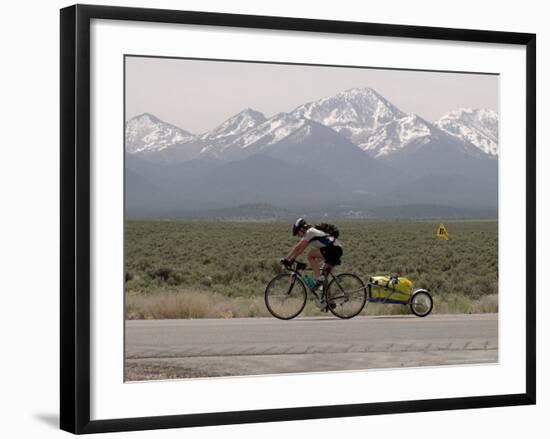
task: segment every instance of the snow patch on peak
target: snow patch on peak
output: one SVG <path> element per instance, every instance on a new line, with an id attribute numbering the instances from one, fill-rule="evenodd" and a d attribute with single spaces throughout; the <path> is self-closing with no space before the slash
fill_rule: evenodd
<path id="1" fill-rule="evenodd" d="M 386 106 L 396 108 L 385 97 L 380 94 L 374 89 L 370 87 L 355 87 L 342 91 L 334 96 L 342 97 L 346 99 L 354 100 L 359 99 L 375 101 L 379 101 L 383 102 Z"/>
<path id="2" fill-rule="evenodd" d="M 260 124 L 266 120 L 265 116 L 261 113 L 247 107 L 246 109 L 231 117 L 225 121 L 215 129 L 205 134 L 200 139 L 207 142 L 235 137 Z"/>
<path id="3" fill-rule="evenodd" d="M 149 113 L 144 113 L 127 121 L 125 132 L 125 148 L 128 153 L 133 154 L 147 152 L 159 151 L 183 142 L 190 141 L 194 136 L 190 133 L 182 129 L 168 123 L 162 121 L 155 116 Z"/>
<path id="4" fill-rule="evenodd" d="M 433 135 L 433 126 L 419 116 L 412 114 L 390 122 L 382 126 L 364 143 L 359 145 L 360 148 L 368 152 L 375 157 L 387 156 L 406 147 L 413 142 L 417 144 L 428 142 L 429 137 Z"/>
<path id="5" fill-rule="evenodd" d="M 491 156 L 498 156 L 498 115 L 495 111 L 487 109 L 481 109 L 462 108 L 452 111 L 444 116 L 436 122 L 436 126 L 447 133 L 468 143 L 473 145 L 480 150 Z"/>
<path id="6" fill-rule="evenodd" d="M 266 121 L 255 129 L 245 134 L 242 139 L 241 148 L 247 148 L 259 142 L 264 146 L 270 145 L 280 141 L 303 126 L 307 122 L 303 118 L 299 118 L 289 113 L 279 113 L 272 118 Z"/>
<path id="7" fill-rule="evenodd" d="M 373 125 L 386 119 L 390 116 L 404 116 L 403 113 L 371 88 L 353 88 L 341 92 L 334 95 L 322 98 L 316 101 L 305 104 L 295 109 L 293 113 L 313 120 L 319 123 L 332 127 L 347 124 L 353 124 L 357 126 Z"/>
<path id="8" fill-rule="evenodd" d="M 398 129 L 400 142 L 406 143 L 419 138 L 431 135 L 432 131 L 426 121 L 418 116 L 414 114 L 401 119 L 399 122 Z"/>
<path id="9" fill-rule="evenodd" d="M 302 142 L 313 134 L 313 128 L 311 124 L 302 119 L 299 123 L 296 124 L 288 135 L 281 138 L 292 138 L 296 142 Z"/>

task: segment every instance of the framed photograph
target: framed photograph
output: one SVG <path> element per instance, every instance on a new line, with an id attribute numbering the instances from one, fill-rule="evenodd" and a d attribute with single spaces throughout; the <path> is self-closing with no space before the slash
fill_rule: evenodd
<path id="1" fill-rule="evenodd" d="M 61 428 L 74 434 L 536 404 L 535 300 L 535 34 L 181 11 L 77 5 L 61 9 Z"/>

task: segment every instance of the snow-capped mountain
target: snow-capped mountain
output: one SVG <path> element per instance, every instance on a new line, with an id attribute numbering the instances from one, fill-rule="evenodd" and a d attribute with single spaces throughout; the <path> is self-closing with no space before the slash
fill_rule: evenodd
<path id="1" fill-rule="evenodd" d="M 216 157 L 234 158 L 240 155 L 249 155 L 250 153 L 257 152 L 272 144 L 276 143 L 309 122 L 307 120 L 287 113 L 280 113 L 271 118 L 251 127 L 237 136 L 233 136 L 229 142 L 225 142 L 214 145 L 210 144 L 203 149 L 201 153 L 215 156 Z"/>
<path id="2" fill-rule="evenodd" d="M 466 154 L 477 156 L 487 154 L 495 157 L 498 153 L 498 115 L 492 111 L 462 109 L 451 112 L 433 124 L 414 114 L 407 115 L 371 88 L 354 88 L 298 107 L 290 113 L 280 113 L 268 119 L 261 113 L 248 108 L 228 119 L 212 130 L 201 135 L 192 135 L 186 131 L 166 123 L 147 113 L 132 119 L 127 123 L 126 138 L 126 149 L 128 153 L 146 155 L 150 158 L 172 161 L 190 160 L 201 156 L 222 159 L 233 159 L 262 151 L 305 127 L 311 121 L 330 128 L 373 157 L 388 160 L 394 155 L 410 149 L 417 149 L 426 144 L 436 142 L 452 144 Z M 446 136 L 451 136 L 454 141 L 449 140 Z"/>
<path id="3" fill-rule="evenodd" d="M 148 113 L 144 113 L 131 119 L 126 123 L 125 140 L 125 150 L 131 154 L 156 152 L 161 151 L 179 144 L 186 143 L 192 140 L 195 137 L 190 133 L 182 129 L 168 123 L 162 121 L 156 117 Z"/>
<path id="4" fill-rule="evenodd" d="M 225 121 L 217 127 L 201 136 L 198 140 L 202 145 L 201 154 L 218 157 L 233 141 L 252 129 L 266 121 L 266 117 L 260 112 L 247 108 Z"/>
<path id="5" fill-rule="evenodd" d="M 150 160 L 165 162 L 177 162 L 195 159 L 201 156 L 210 157 L 219 157 L 227 146 L 233 141 L 240 136 L 266 120 L 264 114 L 248 108 L 228 119 L 212 130 L 200 135 L 195 135 L 164 122 L 147 113 L 133 118 L 126 123 L 126 151 L 130 154 L 135 154 L 145 157 Z"/>
<path id="6" fill-rule="evenodd" d="M 127 208 L 133 205 L 135 215 L 145 212 L 156 215 L 210 208 L 229 207 L 247 202 L 266 202 L 284 206 L 308 204 L 318 206 L 340 203 L 350 209 L 375 203 L 418 203 L 462 207 L 475 206 L 494 207 L 498 199 L 498 135 L 498 115 L 488 110 L 457 110 L 432 123 L 417 115 L 404 113 L 371 88 L 356 88 L 303 105 L 288 113 L 279 113 L 269 118 L 257 111 L 247 108 L 206 133 L 194 135 L 146 113 L 129 120 L 126 125 Z"/>
<path id="7" fill-rule="evenodd" d="M 292 114 L 307 118 L 330 127 L 375 158 L 390 159 L 393 154 L 397 154 L 408 149 L 417 149 L 430 142 L 444 139 L 447 135 L 431 123 L 414 114 L 407 114 L 403 112 L 371 88 L 354 88 L 298 107 Z M 449 142 L 455 143 L 457 148 L 470 155 L 478 155 L 478 151 L 468 145 L 459 145 L 459 142 Z"/>
<path id="8" fill-rule="evenodd" d="M 485 153 L 491 156 L 498 156 L 498 114 L 492 110 L 484 109 L 466 109 L 462 108 L 451 112 L 439 119 L 436 124 L 439 128 L 456 137 L 475 146 Z"/>
<path id="9" fill-rule="evenodd" d="M 333 129 L 363 149 L 372 135 L 385 125 L 407 116 L 404 113 L 371 88 L 353 88 L 322 99 L 299 106 L 292 113 L 296 115 L 310 119 Z"/>
<path id="10" fill-rule="evenodd" d="M 201 140 L 206 142 L 221 139 L 229 139 L 234 138 L 254 127 L 264 122 L 266 118 L 263 114 L 250 108 L 247 108 L 225 121 L 213 130 L 208 132 L 201 136 Z"/>
<path id="11" fill-rule="evenodd" d="M 378 163 L 343 136 L 331 128 L 301 116 L 295 113 L 279 113 L 271 118 L 248 130 L 228 143 L 211 144 L 202 150 L 201 155 L 229 161 L 243 160 L 256 155 L 267 156 L 281 160 L 293 165 L 301 165 L 311 170 L 316 170 L 322 175 L 331 175 L 336 167 L 341 171 L 330 177 L 351 191 L 378 187 L 386 181 L 385 172 L 390 173 L 385 164 Z"/>

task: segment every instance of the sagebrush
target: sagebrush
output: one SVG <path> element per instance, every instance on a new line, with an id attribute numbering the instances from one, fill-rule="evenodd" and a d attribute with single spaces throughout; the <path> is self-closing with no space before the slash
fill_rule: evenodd
<path id="1" fill-rule="evenodd" d="M 268 281 L 281 270 L 277 260 L 287 254 L 294 242 L 288 223 L 269 222 L 127 221 L 125 231 L 125 278 L 128 318 L 208 317 L 246 316 L 267 315 L 263 307 L 263 292 Z M 395 273 L 410 278 L 417 287 L 428 288 L 433 292 L 435 301 L 434 312 L 497 312 L 498 306 L 498 226 L 496 221 L 454 221 L 445 223 L 450 236 L 449 242 L 441 240 L 434 235 L 439 222 L 417 221 L 372 222 L 367 221 L 334 221 L 339 227 L 344 248 L 343 263 L 336 270 L 356 273 L 366 281 L 370 275 Z M 402 306 L 370 306 L 366 313 L 396 313 L 409 312 Z M 154 315 L 145 311 L 137 311 L 139 303 L 152 307 L 156 297 L 159 303 Z M 200 302 L 200 309 L 209 306 L 213 309 L 193 315 L 192 308 Z M 313 307 L 309 313 L 316 314 Z"/>

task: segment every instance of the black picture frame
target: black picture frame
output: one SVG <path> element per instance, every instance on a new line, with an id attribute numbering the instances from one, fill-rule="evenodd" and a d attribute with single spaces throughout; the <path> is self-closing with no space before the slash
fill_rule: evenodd
<path id="1" fill-rule="evenodd" d="M 536 246 L 536 186 L 535 162 L 536 126 L 536 34 L 352 22 L 167 10 L 80 5 L 75 5 L 60 10 L 60 70 L 61 98 L 60 122 L 61 138 L 61 212 L 60 365 L 60 428 L 75 434 L 168 428 L 341 417 L 535 404 L 536 398 Z M 526 157 L 527 161 L 526 234 L 526 358 L 525 393 L 489 396 L 292 408 L 214 413 L 188 414 L 121 419 L 90 420 L 90 123 L 90 22 L 94 19 L 171 23 L 340 34 L 347 34 L 470 42 L 499 43 L 526 46 Z"/>

